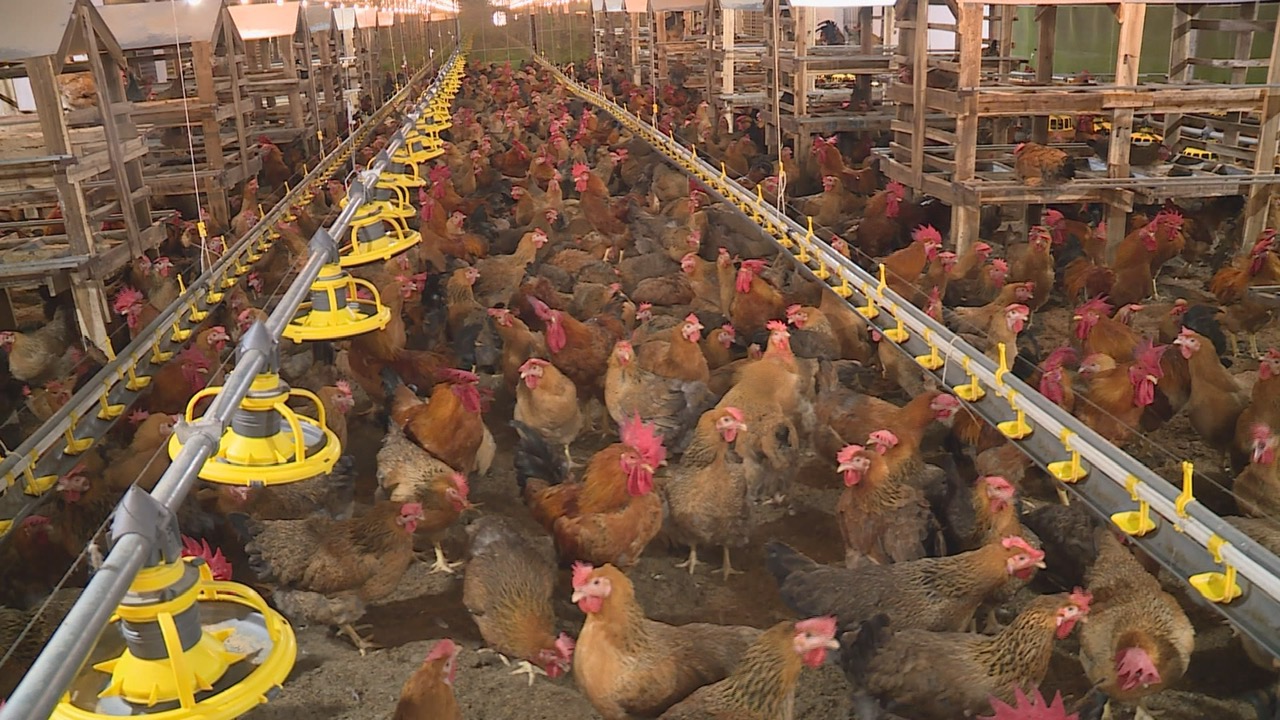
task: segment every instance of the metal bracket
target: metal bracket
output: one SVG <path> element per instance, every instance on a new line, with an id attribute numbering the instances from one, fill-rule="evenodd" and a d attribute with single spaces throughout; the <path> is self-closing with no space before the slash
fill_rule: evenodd
<path id="1" fill-rule="evenodd" d="M 181 558 L 181 545 L 176 516 L 150 494 L 135 484 L 125 495 L 115 513 L 111 533 L 113 543 L 117 543 L 126 535 L 136 535 L 150 539 L 151 551 L 147 566 L 175 562 Z"/>

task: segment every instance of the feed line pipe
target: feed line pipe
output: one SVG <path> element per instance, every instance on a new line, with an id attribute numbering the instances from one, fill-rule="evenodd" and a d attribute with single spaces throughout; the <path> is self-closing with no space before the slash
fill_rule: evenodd
<path id="1" fill-rule="evenodd" d="M 175 513 L 195 481 L 201 468 L 219 445 L 224 430 L 258 374 L 273 363 L 279 337 L 296 312 L 324 264 L 337 261 L 336 237 L 341 237 L 360 206 L 373 194 L 373 187 L 394 152 L 403 145 L 428 102 L 439 92 L 443 78 L 459 58 L 456 49 L 420 102 L 368 171 L 362 171 L 348 190 L 349 201 L 329 230 L 322 228 L 312 237 L 308 260 L 264 324 L 258 323 L 246 333 L 237 350 L 237 363 L 203 417 L 191 424 L 182 423 L 174 431 L 182 435 L 183 446 L 150 495 L 134 488 L 119 505 L 114 523 L 125 528 L 81 595 L 0 712 L 0 720 L 41 720 L 48 718 L 94 648 L 98 638 L 143 566 L 154 563 L 154 552 L 165 524 L 154 521 Z"/>

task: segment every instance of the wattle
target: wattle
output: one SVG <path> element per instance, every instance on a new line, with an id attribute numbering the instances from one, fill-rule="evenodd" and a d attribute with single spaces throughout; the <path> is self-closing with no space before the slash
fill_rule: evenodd
<path id="1" fill-rule="evenodd" d="M 802 661 L 808 668 L 818 668 L 825 662 L 826 651 L 823 647 L 808 651 L 804 655 Z"/>
<path id="2" fill-rule="evenodd" d="M 547 336 L 546 338 L 549 350 L 554 353 L 557 353 L 563 349 L 567 343 L 567 338 L 563 326 L 558 323 L 552 323 L 547 326 Z"/>
<path id="3" fill-rule="evenodd" d="M 1139 407 L 1145 407 L 1151 405 L 1154 401 L 1154 396 L 1155 384 L 1143 379 L 1136 388 L 1135 399 L 1135 404 Z"/>
<path id="4" fill-rule="evenodd" d="M 581 598 L 577 603 L 580 610 L 587 614 L 593 614 L 598 613 L 602 610 L 603 598 L 589 596 Z"/>
<path id="5" fill-rule="evenodd" d="M 846 470 L 844 473 L 844 483 L 847 487 L 851 487 L 859 483 L 861 478 L 859 473 L 854 470 Z"/>
<path id="6" fill-rule="evenodd" d="M 1066 620 L 1059 625 L 1056 630 L 1056 636 L 1059 640 L 1067 638 L 1071 633 L 1077 620 L 1071 619 L 1070 620 Z"/>
<path id="7" fill-rule="evenodd" d="M 1193 349 L 1185 345 L 1180 346 L 1180 351 L 1184 359 L 1190 360 L 1194 353 Z"/>

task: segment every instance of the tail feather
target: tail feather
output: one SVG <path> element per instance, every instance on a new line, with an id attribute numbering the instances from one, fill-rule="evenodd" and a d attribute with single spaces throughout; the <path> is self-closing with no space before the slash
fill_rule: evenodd
<path id="1" fill-rule="evenodd" d="M 567 479 L 569 473 L 566 459 L 563 454 L 553 449 L 550 445 L 535 429 L 516 420 L 512 420 L 511 425 L 519 434 L 519 441 L 514 454 L 514 463 L 518 488 L 523 492 L 529 479 L 538 479 L 553 485 L 559 484 Z"/>
<path id="2" fill-rule="evenodd" d="M 356 478 L 354 455 L 344 455 L 338 460 L 329 476 L 329 493 L 326 504 L 329 515 L 335 519 L 346 519 L 351 517 L 354 510 Z"/>
<path id="3" fill-rule="evenodd" d="M 871 720 L 882 716 L 883 711 L 878 702 L 867 693 L 864 680 L 878 651 L 892 636 L 887 615 L 880 614 L 860 624 L 858 630 L 843 633 L 840 638 L 841 664 L 846 676 L 853 690 L 853 705 L 858 711 L 857 717 L 861 720 Z"/>
<path id="4" fill-rule="evenodd" d="M 779 586 L 783 585 L 790 576 L 798 571 L 819 568 L 819 564 L 788 545 L 779 541 L 770 541 L 766 546 L 766 566 L 775 579 Z"/>
<path id="5" fill-rule="evenodd" d="M 394 369 L 384 366 L 380 372 L 383 393 L 390 405 L 395 395 L 395 392 L 398 387 L 403 386 L 403 381 Z"/>

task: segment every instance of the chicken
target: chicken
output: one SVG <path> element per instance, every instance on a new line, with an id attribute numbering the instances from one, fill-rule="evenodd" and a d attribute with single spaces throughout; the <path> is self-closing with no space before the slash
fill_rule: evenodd
<path id="1" fill-rule="evenodd" d="M 337 437 L 341 447 L 348 447 L 347 420 L 346 415 L 354 408 L 355 402 L 350 385 L 347 381 L 339 380 L 333 385 L 321 387 L 317 394 L 325 410 L 325 417 L 326 425 Z"/>
<path id="2" fill-rule="evenodd" d="M 1280 441 L 1269 426 L 1256 424 L 1252 431 L 1252 462 L 1235 478 L 1233 486 L 1235 499 L 1241 514 L 1256 518 L 1275 518 L 1280 511 L 1280 475 L 1277 471 L 1276 454 Z"/>
<path id="3" fill-rule="evenodd" d="M 465 476 L 450 467 L 413 442 L 393 420 L 388 427 L 382 446 L 377 455 L 378 496 L 397 502 L 415 502 L 419 504 L 421 517 L 419 524 L 433 545 L 435 557 L 431 572 L 453 573 L 458 563 L 449 563 L 445 558 L 441 544 L 443 534 L 458 518 L 462 512 L 472 507 L 468 499 L 469 487 Z"/>
<path id="4" fill-rule="evenodd" d="M 613 563 L 627 567 L 635 564 L 646 546 L 661 529 L 663 512 L 661 500 L 653 492 L 653 474 L 665 461 L 666 450 L 655 427 L 633 418 L 620 427 L 620 441 L 597 452 L 587 464 L 580 482 L 570 482 L 567 466 L 562 455 L 553 452 L 537 431 L 517 421 L 511 422 L 520 436 L 514 459 L 518 486 L 536 521 L 552 533 L 561 559 Z"/>
<path id="5" fill-rule="evenodd" d="M 516 251 L 511 255 L 488 257 L 477 261 L 475 267 L 479 274 L 473 286 L 473 293 L 480 304 L 489 307 L 510 297 L 511 289 L 519 285 L 529 267 L 535 260 L 538 252 L 548 241 L 547 234 L 539 228 L 524 234 L 517 245 Z"/>
<path id="6" fill-rule="evenodd" d="M 569 671 L 575 645 L 566 633 L 555 634 L 555 617 L 551 602 L 556 583 L 556 570 L 553 554 L 530 542 L 510 519 L 497 515 L 485 515 L 466 527 L 470 542 L 468 563 L 463 585 L 463 603 L 480 630 L 481 636 L 493 651 L 521 660 L 517 673 L 528 672 L 531 684 L 537 672 L 554 679 Z"/>
<path id="7" fill-rule="evenodd" d="M 749 337 L 765 329 L 768 321 L 783 318 L 787 304 L 782 294 L 761 275 L 765 267 L 765 261 L 754 259 L 742 262 L 732 282 L 732 293 L 728 302 L 722 302 L 721 307 L 727 309 L 728 317 L 738 332 Z M 726 295 L 729 284 L 722 276 L 719 283 L 722 300 Z"/>
<path id="8" fill-rule="evenodd" d="M 1061 150 L 1031 142 L 1017 144 L 1014 150 L 1014 169 L 1017 177 L 1029 187 L 1040 187 L 1047 184 L 1055 184 L 1075 177 L 1075 167 L 1068 153 Z"/>
<path id="9" fill-rule="evenodd" d="M 22 610 L 0 607 L 0 647 L 6 648 L 4 663 L 0 665 L 4 672 L 0 674 L 0 694 L 9 695 L 42 650 L 80 595 L 78 587 L 57 590 L 32 610 Z"/>
<path id="10" fill-rule="evenodd" d="M 446 638 L 434 644 L 419 668 L 409 678 L 402 689 L 392 720 L 462 720 L 463 716 L 453 691 L 457 668 L 457 657 L 462 649 L 451 640 Z"/>
<path id="11" fill-rule="evenodd" d="M 1111 530 L 1100 528 L 1094 531 L 1098 555 L 1086 576 L 1086 585 L 1093 596 L 1093 606 L 1080 634 L 1080 661 L 1095 690 L 1115 701 L 1132 703 L 1175 684 L 1187 670 L 1195 644 L 1194 628 L 1176 600 L 1161 589 L 1160 585 L 1113 535 Z"/>
<path id="12" fill-rule="evenodd" d="M 1137 429 L 1144 409 L 1154 403 L 1156 387 L 1163 373 L 1159 359 L 1166 346 L 1152 347 L 1131 362 L 1120 365 L 1109 355 L 1097 353 L 1085 357 L 1080 364 L 1079 374 L 1087 384 L 1083 403 L 1077 403 L 1076 414 L 1079 419 L 1113 443 L 1122 443 Z"/>
<path id="13" fill-rule="evenodd" d="M 160 477 L 169 466 L 170 460 L 166 447 L 178 417 L 161 413 L 152 414 L 145 411 L 136 411 L 128 417 L 137 426 L 130 444 L 116 456 L 111 458 L 102 476 L 114 490 L 123 491 L 136 482 L 139 487 L 149 491 L 154 488 Z"/>
<path id="14" fill-rule="evenodd" d="M 52 319 L 38 328 L 28 332 L 6 331 L 0 332 L 0 345 L 8 355 L 9 374 L 18 381 L 34 385 L 40 385 L 52 379 L 65 377 L 69 374 L 68 353 L 72 345 L 72 331 L 66 311 L 58 306 Z"/>
<path id="15" fill-rule="evenodd" d="M 525 362 L 531 358 L 544 356 L 548 353 L 542 333 L 533 332 L 521 319 L 505 308 L 490 308 L 487 312 L 492 319 L 494 329 L 502 343 L 501 369 L 505 384 L 508 388 L 515 389 Z"/>
<path id="16" fill-rule="evenodd" d="M 478 378 L 474 373 L 453 369 L 442 370 L 439 375 L 443 381 L 436 384 L 429 399 L 425 402 L 406 386 L 392 370 L 388 369 L 384 371 L 384 391 L 391 400 L 389 410 L 392 421 L 403 429 L 405 436 L 436 458 L 450 467 L 465 474 L 476 470 L 478 453 L 486 431 L 481 414 L 481 396 L 477 386 Z"/>
<path id="17" fill-rule="evenodd" d="M 700 688 L 724 680 L 762 633 L 754 628 L 696 623 L 676 627 L 648 619 L 636 600 L 632 583 L 621 571 L 609 564 L 598 568 L 578 562 L 573 568 L 573 600 L 586 615 L 586 621 L 578 638 L 573 667 L 576 684 L 604 720 L 626 720 L 633 716 L 656 717 Z"/>
<path id="18" fill-rule="evenodd" d="M 202 500 L 211 499 L 219 514 L 244 513 L 259 521 L 301 519 L 312 516 L 322 516 L 334 519 L 345 519 L 351 517 L 354 509 L 354 494 L 356 481 L 353 456 L 341 457 L 329 474 L 298 482 L 265 486 L 241 486 L 219 485 L 214 489 L 197 491 L 197 497 Z"/>
<path id="19" fill-rule="evenodd" d="M 905 199 L 905 187 L 898 182 L 890 182 L 883 191 L 878 192 L 869 199 L 864 210 L 864 215 L 857 227 L 855 242 L 858 249 L 868 257 L 877 257 L 889 254 L 900 247 L 899 238 L 903 231 L 900 221 L 902 205 Z"/>
<path id="20" fill-rule="evenodd" d="M 714 400 L 708 388 L 709 372 L 705 358 L 698 344 L 702 327 L 695 315 L 690 315 L 670 339 L 652 339 L 635 351 L 630 342 L 623 340 L 616 343 L 610 358 L 605 380 L 605 404 L 611 418 L 618 424 L 635 415 L 655 424 L 668 444 L 678 451 L 683 449 L 682 440 L 701 414 L 713 404 Z"/>
<path id="21" fill-rule="evenodd" d="M 863 204 L 841 182 L 839 177 L 827 175 L 822 178 L 823 192 L 819 195 L 799 198 L 795 201 L 804 215 L 812 217 L 816 225 L 829 228 L 839 228 L 847 224 L 847 218 L 853 213 L 860 209 Z"/>
<path id="22" fill-rule="evenodd" d="M 833 360 L 844 358 L 844 345 L 841 338 L 823 312 L 817 307 L 794 304 L 786 308 L 786 322 L 795 329 L 790 331 L 790 344 L 797 357 Z"/>
<path id="23" fill-rule="evenodd" d="M 1232 467 L 1238 470 L 1244 466 L 1250 453 L 1254 442 L 1254 426 L 1261 425 L 1280 430 L 1280 350 L 1270 348 L 1259 363 L 1258 379 L 1253 386 L 1249 403 L 1237 420 L 1231 453 Z"/>
<path id="24" fill-rule="evenodd" d="M 1105 354 L 1119 362 L 1134 356 L 1139 343 L 1139 336 L 1126 324 L 1117 319 L 1109 317 L 1112 306 L 1101 298 L 1095 298 L 1076 308 L 1073 318 L 1075 335 L 1085 355 Z"/>
<path id="25" fill-rule="evenodd" d="M 968 626 L 975 611 L 984 599 L 1007 583 L 1010 578 L 1029 579 L 1037 568 L 1044 568 L 1044 553 L 1033 548 L 1022 537 L 1010 536 L 988 544 L 977 550 L 939 558 L 928 558 L 886 565 L 866 564 L 853 568 L 820 565 L 787 545 L 774 541 L 766 545 L 766 565 L 778 583 L 784 602 L 798 614 L 830 613 L 837 617 L 842 628 L 852 627 L 882 612 L 897 630 L 915 629 L 943 632 L 957 632 Z"/>
<path id="26" fill-rule="evenodd" d="M 843 666 L 857 693 L 866 693 L 917 720 L 952 720 L 959 716 L 971 716 L 990 707 L 990 697 L 1012 702 L 1015 688 L 1035 687 L 1046 677 L 1055 639 L 1067 639 L 1075 625 L 1089 615 L 1091 598 L 1088 593 L 1078 590 L 1069 594 L 1041 596 L 1030 603 L 1006 629 L 996 636 L 911 629 L 892 629 L 888 635 L 884 629 L 893 625 L 884 614 L 862 625 L 856 635 L 849 633 L 841 636 Z"/>
<path id="27" fill-rule="evenodd" d="M 889 478 L 889 467 L 884 461 L 881 450 L 854 444 L 844 447 L 837 456 L 837 472 L 842 475 L 845 487 L 836 506 L 836 514 L 844 544 L 846 566 L 853 568 L 867 561 L 883 564 L 916 560 L 929 555 L 942 555 L 940 530 L 928 503 L 919 489 Z M 887 436 L 880 448 L 897 443 L 897 437 L 882 429 L 874 433 Z"/>
<path id="28" fill-rule="evenodd" d="M 262 185 L 273 189 L 279 189 L 293 177 L 294 172 L 284 161 L 284 154 L 278 146 L 265 136 L 261 136 L 258 141 L 258 146 L 261 153 L 262 167 L 256 179 Z"/>
<path id="29" fill-rule="evenodd" d="M 922 226 L 912 231 L 912 244 L 884 258 L 881 263 L 884 267 L 887 286 L 906 300 L 915 296 L 919 281 L 927 263 L 937 257 L 942 245 L 942 236 L 933 226 Z"/>
<path id="30" fill-rule="evenodd" d="M 520 382 L 516 389 L 516 399 L 513 415 L 514 419 L 533 428 L 549 442 L 564 446 L 567 455 L 569 446 L 581 431 L 583 424 L 583 418 L 575 386 L 551 362 L 538 358 L 530 358 L 519 368 Z"/>
<path id="31" fill-rule="evenodd" d="M 1076 359 L 1078 355 L 1069 345 L 1055 349 L 1047 355 L 1041 364 L 1037 388 L 1041 394 L 1069 413 L 1073 412 L 1075 405 L 1074 372 L 1069 371 L 1065 366 Z"/>
<path id="32" fill-rule="evenodd" d="M 662 714 L 659 720 L 773 720 L 792 717 L 795 688 L 803 667 L 818 668 L 825 662 L 827 650 L 838 650 L 839 644 L 834 638 L 837 626 L 833 617 L 819 617 L 798 621 L 783 621 L 766 631 L 746 652 L 740 664 L 725 680 L 703 687 Z"/>
<path id="33" fill-rule="evenodd" d="M 1249 394 L 1222 365 L 1212 344 L 1193 330 L 1184 327 L 1173 342 L 1187 362 L 1191 381 L 1190 397 L 1185 408 L 1193 429 L 1209 447 L 1225 453 L 1229 450 L 1234 439 L 1237 422 L 1249 402 Z"/>
<path id="34" fill-rule="evenodd" d="M 362 516 L 348 520 L 307 519 L 260 522 L 244 515 L 233 515 L 229 518 L 243 537 L 248 539 L 246 547 L 250 565 L 259 580 L 271 586 L 275 607 L 294 619 L 338 626 L 363 654 L 374 646 L 357 634 L 352 624 L 362 616 L 367 602 L 377 600 L 392 592 L 413 559 L 413 534 L 422 516 L 422 506 L 417 503 L 381 502 Z"/>
<path id="35" fill-rule="evenodd" d="M 1024 301 L 1033 312 L 1042 308 L 1047 301 L 1055 282 L 1055 268 L 1053 256 L 1051 252 L 1052 234 L 1046 226 L 1033 226 L 1030 230 L 1025 251 L 1009 261 L 1009 272 L 1006 280 L 1011 283 L 1026 282 L 1032 283 L 1032 297 Z"/>
<path id="36" fill-rule="evenodd" d="M 1280 245 L 1275 229 L 1268 228 L 1261 233 L 1248 253 L 1236 258 L 1231 265 L 1216 272 L 1209 284 L 1209 290 L 1217 299 L 1223 308 L 1221 319 L 1233 357 L 1238 355 L 1239 335 L 1248 335 L 1252 356 L 1258 356 L 1257 334 L 1274 319 L 1274 309 L 1249 298 L 1248 288 L 1255 285 L 1272 285 L 1280 283 L 1280 260 L 1274 253 Z"/>
<path id="37" fill-rule="evenodd" d="M 687 567 L 692 575 L 698 566 L 697 545 L 720 545 L 724 548 L 722 572 L 726 581 L 734 572 L 730 562 L 730 549 L 745 547 L 752 527 L 752 508 L 741 463 L 728 461 L 727 455 L 739 432 L 747 428 L 742 419 L 742 412 L 733 406 L 706 411 L 699 420 L 691 442 L 682 455 L 680 464 L 667 473 L 663 486 L 669 508 L 673 536 L 690 546 L 689 560 L 676 566 Z"/>
<path id="38" fill-rule="evenodd" d="M 609 193 L 604 181 L 584 164 L 575 164 L 572 170 L 575 188 L 581 195 L 578 208 L 594 229 L 611 237 L 621 237 L 629 234 L 628 226 L 617 215 L 609 203 Z"/>
<path id="39" fill-rule="evenodd" d="M 563 311 L 550 309 L 542 300 L 530 297 L 529 301 L 538 317 L 545 325 L 546 344 L 557 367 L 576 384 L 581 398 L 596 396 L 603 383 L 608 365 L 610 352 L 614 344 L 624 333 L 620 321 L 608 314 L 600 314 L 585 323 Z"/>
<path id="40" fill-rule="evenodd" d="M 112 306 L 115 313 L 125 318 L 131 339 L 136 338 L 140 332 L 159 316 L 161 309 L 149 301 L 142 292 L 131 287 L 126 286 L 119 291 L 113 300 Z"/>
<path id="41" fill-rule="evenodd" d="M 256 177 L 250 179 L 245 183 L 240 211 L 230 220 L 230 231 L 233 237 L 239 238 L 247 234 L 261 219 L 259 202 L 257 195 L 260 183 Z"/>

